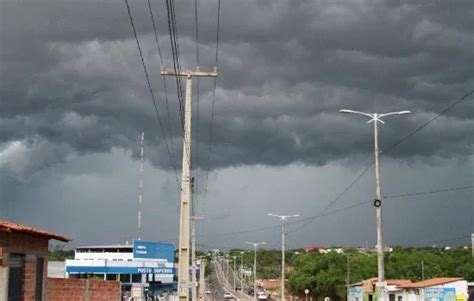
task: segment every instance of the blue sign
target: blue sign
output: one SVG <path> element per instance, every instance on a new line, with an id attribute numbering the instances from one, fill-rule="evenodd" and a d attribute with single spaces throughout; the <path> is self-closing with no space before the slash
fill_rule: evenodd
<path id="1" fill-rule="evenodd" d="M 150 259 L 162 259 L 173 264 L 174 260 L 174 251 L 175 249 L 174 244 L 170 243 L 153 242 L 149 241 L 135 240 L 133 242 L 133 258 Z"/>
<path id="2" fill-rule="evenodd" d="M 362 288 L 360 287 L 350 287 L 349 290 L 349 301 L 362 301 L 363 299 L 363 295 Z"/>
<path id="3" fill-rule="evenodd" d="M 455 288 L 426 288 L 425 291 L 425 300 L 428 301 L 455 301 L 456 299 L 456 293 Z"/>

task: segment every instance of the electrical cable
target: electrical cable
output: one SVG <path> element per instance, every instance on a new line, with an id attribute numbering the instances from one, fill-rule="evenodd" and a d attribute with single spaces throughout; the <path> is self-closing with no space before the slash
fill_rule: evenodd
<path id="1" fill-rule="evenodd" d="M 176 167 L 173 163 L 170 149 L 165 133 L 162 120 L 159 114 L 158 108 L 156 100 L 151 84 L 148 71 L 145 62 L 140 44 L 137 33 L 130 7 L 128 1 L 129 0 L 124 0 L 127 7 L 127 10 L 134 35 L 141 60 L 145 76 L 148 87 L 152 100 L 156 117 L 158 121 L 168 154 L 170 158 L 175 175 L 178 186 L 178 188 L 180 187 Z"/>
<path id="2" fill-rule="evenodd" d="M 198 210 L 194 207 L 199 204 L 199 173 L 200 143 L 200 117 L 199 103 L 200 92 L 199 77 L 197 77 L 196 82 L 197 82 L 196 105 L 196 150 L 195 161 L 196 163 L 194 168 L 195 172 L 194 178 L 195 180 L 194 182 L 195 188 L 194 192 L 195 196 L 195 200 L 192 205 L 193 205 L 193 211 Z M 194 1 L 195 29 L 195 33 L 196 55 L 196 63 L 198 70 L 200 65 L 199 52 L 199 38 L 198 21 L 198 17 L 197 0 Z"/>
<path id="3" fill-rule="evenodd" d="M 446 189 L 429 191 L 423 192 L 417 192 L 411 193 L 399 194 L 383 196 L 382 198 L 396 198 L 408 196 L 414 196 L 430 194 L 434 194 L 438 193 L 454 191 L 465 190 L 474 188 L 474 185 L 469 185 L 471 186 L 465 186 L 461 187 L 451 188 Z"/>
<path id="4" fill-rule="evenodd" d="M 287 222 L 286 225 L 288 226 L 292 225 L 297 224 L 325 216 L 328 216 L 366 204 L 373 202 L 373 199 L 367 200 L 360 200 L 356 203 L 348 206 L 337 209 L 323 213 L 320 213 L 317 217 L 316 215 L 297 220 Z M 408 193 L 393 195 L 383 196 L 382 198 L 386 199 L 397 198 L 405 196 L 416 196 L 448 192 L 470 189 L 474 188 L 474 185 L 470 186 L 466 186 L 426 191 L 422 192 Z M 281 223 L 276 225 L 268 226 L 252 229 L 222 233 L 213 234 L 213 236 L 225 236 L 243 234 L 250 233 L 259 232 L 272 229 L 281 229 Z M 292 233 L 297 231 L 287 231 L 286 234 Z"/>
<path id="5" fill-rule="evenodd" d="M 169 106 L 169 102 L 166 82 L 165 77 L 166 76 L 162 75 L 163 87 L 164 88 L 165 100 L 167 115 L 169 133 L 169 137 L 171 146 L 171 151 L 173 164 L 176 166 L 175 148 L 174 146 L 172 128 L 171 124 L 171 120 Z M 163 66 L 163 59 L 160 45 L 159 43 L 157 31 L 156 24 L 150 0 L 147 0 L 150 17 L 152 24 L 155 40 L 160 60 L 161 66 Z"/>
<path id="6" fill-rule="evenodd" d="M 456 100 L 456 101 L 449 105 L 443 110 L 427 121 L 416 128 L 402 139 L 392 145 L 386 150 L 381 154 L 386 153 L 392 150 L 417 133 L 423 129 L 437 119 L 444 114 L 449 111 L 468 97 L 472 94 L 474 93 L 474 89 L 473 89 L 462 96 Z"/>
<path id="7" fill-rule="evenodd" d="M 458 104 L 474 93 L 474 90 L 472 90 L 462 96 L 439 113 L 435 115 L 435 116 L 419 126 L 413 130 L 407 135 L 401 139 L 396 143 L 392 145 L 384 151 L 381 155 L 389 152 L 420 131 L 441 116 L 450 110 Z M 319 213 L 323 213 L 333 206 L 337 201 L 341 199 L 344 194 L 351 188 L 354 186 L 354 185 L 368 170 L 371 167 L 375 164 L 375 161 L 372 161 L 349 185 L 345 190 L 341 193 Z M 307 224 L 311 223 L 318 214 L 316 214 L 313 218 L 299 228 L 294 231 L 300 230 L 300 229 L 305 227 Z"/>
<path id="8" fill-rule="evenodd" d="M 211 111 L 209 136 L 208 153 L 207 157 L 208 165 L 206 169 L 205 183 L 204 188 L 204 195 L 203 197 L 204 201 L 203 208 L 203 214 L 205 214 L 207 197 L 208 193 L 209 174 L 211 169 L 212 163 L 211 159 L 212 149 L 214 137 L 214 121 L 215 105 L 217 82 L 217 77 L 214 77 L 212 98 L 211 107 Z M 219 44 L 220 24 L 221 4 L 221 0 L 217 0 L 217 24 L 216 37 L 215 60 L 215 67 L 218 71 L 218 62 Z"/>
<path id="9" fill-rule="evenodd" d="M 179 43 L 177 35 L 177 30 L 175 14 L 174 9 L 174 2 L 171 0 L 166 0 L 167 15 L 168 23 L 168 29 L 169 33 L 172 56 L 173 63 L 173 67 L 175 74 L 175 78 L 177 90 L 178 102 L 180 114 L 181 122 L 181 126 L 183 130 L 183 136 L 184 134 L 184 104 L 181 78 L 178 74 L 180 70 L 179 47 Z"/>

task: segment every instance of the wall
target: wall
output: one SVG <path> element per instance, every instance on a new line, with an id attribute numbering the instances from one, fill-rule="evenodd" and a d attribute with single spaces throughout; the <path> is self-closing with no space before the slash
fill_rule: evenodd
<path id="1" fill-rule="evenodd" d="M 48 244 L 49 240 L 47 238 L 35 235 L 25 233 L 21 233 L 9 232 L 0 231 L 0 239 L 1 245 L 4 249 L 3 252 L 14 253 L 39 253 L 43 255 L 48 255 Z"/>
<path id="2" fill-rule="evenodd" d="M 431 286 L 428 288 L 454 288 L 456 292 L 456 296 L 459 297 L 463 296 L 465 301 L 466 300 L 468 299 L 468 292 L 467 294 L 468 286 L 467 281 L 463 280 L 458 281 L 449 283 L 443 285 Z"/>
<path id="3" fill-rule="evenodd" d="M 8 269 L 9 268 L 0 266 L 0 301 L 6 301 L 7 299 L 8 278 Z"/>
<path id="4" fill-rule="evenodd" d="M 43 273 L 43 278 L 42 299 L 46 299 L 46 288 L 47 259 L 48 251 L 48 239 L 34 235 L 22 233 L 13 233 L 0 231 L 0 241 L 2 245 L 0 249 L 1 258 L 0 269 L 1 274 L 0 277 L 0 301 L 6 299 L 8 284 L 8 275 L 9 257 L 11 253 L 25 254 L 25 262 L 23 278 L 23 300 L 34 300 L 36 293 L 36 276 L 37 258 L 44 258 Z"/>
<path id="5" fill-rule="evenodd" d="M 121 296 L 121 285 L 119 281 L 110 281 L 86 279 L 49 278 L 48 279 L 48 301 L 101 301 L 120 300 Z"/>

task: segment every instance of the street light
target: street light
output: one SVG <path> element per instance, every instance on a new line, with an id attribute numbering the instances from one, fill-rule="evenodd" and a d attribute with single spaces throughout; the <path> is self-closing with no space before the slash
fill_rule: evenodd
<path id="1" fill-rule="evenodd" d="M 412 112 L 407 110 L 403 111 L 393 112 L 381 114 L 375 113 L 368 113 L 357 111 L 344 109 L 339 111 L 341 113 L 349 113 L 363 115 L 371 118 L 367 123 L 374 122 L 374 143 L 375 165 L 376 194 L 374 202 L 376 209 L 377 237 L 378 272 L 378 281 L 377 286 L 379 291 L 382 286 L 382 293 L 385 289 L 384 280 L 385 282 L 384 267 L 384 252 L 383 243 L 382 224 L 381 199 L 380 176 L 379 154 L 378 145 L 378 127 L 377 122 L 386 123 L 380 119 L 387 116 L 396 115 L 402 115 L 411 113 Z M 382 301 L 384 300 L 383 292 L 382 294 L 379 294 L 380 298 L 379 300 Z"/>
<path id="2" fill-rule="evenodd" d="M 259 243 L 253 242 L 248 242 L 247 240 L 246 244 L 249 244 L 254 246 L 254 264 L 253 268 L 254 284 L 254 300 L 258 300 L 256 298 L 256 270 L 257 260 L 256 262 L 257 256 L 257 248 L 259 245 L 263 245 L 267 243 L 265 242 L 257 242 Z"/>
<path id="3" fill-rule="evenodd" d="M 242 251 L 240 252 L 241 256 L 240 272 L 240 278 L 241 286 L 240 284 L 241 290 L 242 292 L 243 288 L 243 256 L 244 252 Z"/>
<path id="4" fill-rule="evenodd" d="M 236 278 L 235 280 L 236 274 L 236 260 L 237 256 L 232 256 L 233 260 L 233 289 L 235 293 L 236 289 Z"/>
<path id="5" fill-rule="evenodd" d="M 282 226 L 282 262 L 281 267 L 282 265 L 281 276 L 281 300 L 284 301 L 285 299 L 285 224 L 288 218 L 295 217 L 299 217 L 299 214 L 293 215 L 277 215 L 269 213 L 268 216 L 278 217 L 280 219 Z"/>

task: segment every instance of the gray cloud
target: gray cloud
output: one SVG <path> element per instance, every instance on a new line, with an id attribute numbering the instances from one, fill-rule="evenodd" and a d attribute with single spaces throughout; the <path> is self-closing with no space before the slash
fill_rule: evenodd
<path id="1" fill-rule="evenodd" d="M 320 165 L 356 154 L 370 152 L 370 129 L 356 118 L 336 116 L 337 109 L 344 107 L 367 111 L 414 110 L 413 116 L 391 119 L 383 129 L 382 144 L 389 146 L 474 86 L 474 73 L 469 62 L 473 61 L 474 29 L 472 22 L 473 7 L 470 1 L 459 1 L 454 5 L 430 2 L 385 2 L 299 1 L 295 3 L 280 1 L 224 2 L 222 8 L 221 47 L 215 121 L 214 167 L 237 166 L 243 164 L 285 165 L 294 162 Z M 152 161 L 160 167 L 171 168 L 165 146 L 157 128 L 124 5 L 105 1 L 82 2 L 64 1 L 60 3 L 45 1 L 2 1 L 2 76 L 0 114 L 0 139 L 4 145 L 35 138 L 65 151 L 81 153 L 110 151 L 114 146 L 135 150 L 137 132 L 148 129 Z M 406 144 L 389 154 L 395 157 L 465 157 L 472 153 L 474 123 L 472 114 L 473 102 L 468 99 Z M 159 61 L 145 3 L 132 1 L 132 8 L 155 88 L 160 98 L 160 112 L 167 125 L 162 85 L 159 76 Z M 199 4 L 202 68 L 213 68 L 216 10 L 214 1 L 204 1 Z M 183 67 L 195 65 L 193 11 L 184 3 L 177 6 Z M 200 120 L 200 166 L 205 168 L 207 146 L 212 83 L 201 79 Z M 172 79 L 167 79 L 170 95 L 173 138 L 177 158 L 181 148 L 177 103 Z M 161 42 L 167 65 L 170 61 L 164 3 L 154 3 Z M 47 164 L 36 164 L 38 168 L 52 164 L 52 160 L 44 158 Z"/>

